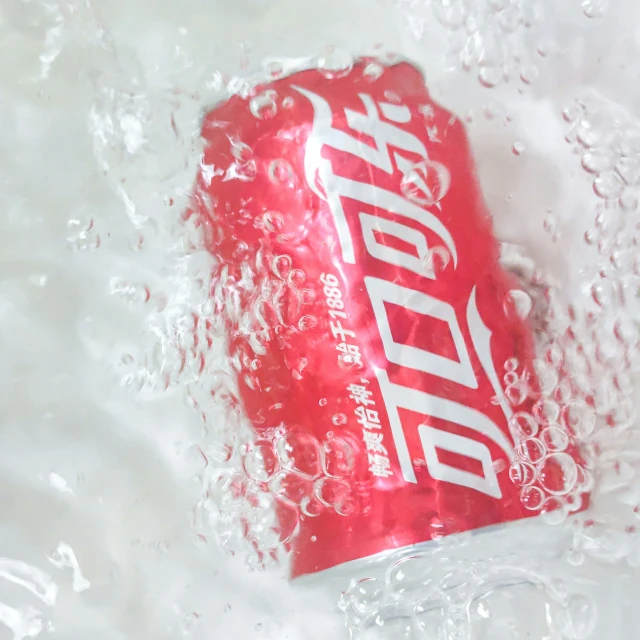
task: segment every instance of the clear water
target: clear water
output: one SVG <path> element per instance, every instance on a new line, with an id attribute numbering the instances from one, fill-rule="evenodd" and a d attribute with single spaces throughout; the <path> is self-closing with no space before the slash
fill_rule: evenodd
<path id="1" fill-rule="evenodd" d="M 640 263 L 637 250 L 640 173 L 640 105 L 635 82 L 640 10 L 634 2 L 504 0 L 358 1 L 238 0 L 226 2 L 4 0 L 0 8 L 1 165 L 0 324 L 2 391 L 0 398 L 0 638 L 57 637 L 314 638 L 328 637 L 473 639 L 530 638 L 634 638 L 640 562 L 637 394 Z M 293 474 L 296 448 L 317 448 L 324 460 L 344 461 L 346 453 L 315 442 L 256 441 L 234 407 L 232 367 L 225 355 L 220 313 L 225 296 L 211 293 L 213 265 L 198 230 L 182 218 L 200 156 L 199 126 L 204 110 L 229 93 L 249 91 L 251 78 L 277 73 L 289 58 L 315 55 L 326 69 L 345 69 L 354 54 L 395 51 L 423 65 L 432 94 L 467 121 L 483 188 L 508 262 L 524 283 L 504 300 L 505 311 L 547 323 L 540 333 L 540 376 L 546 391 L 533 416 L 522 416 L 511 426 L 521 442 L 519 464 L 508 470 L 530 509 L 544 513 L 542 527 L 568 532 L 570 541 L 551 556 L 526 553 L 533 540 L 515 536 L 515 557 L 492 552 L 483 561 L 461 563 L 446 553 L 389 560 L 375 576 L 347 575 L 322 590 L 296 588 L 286 581 L 286 548 L 302 517 L 313 517 L 313 508 L 345 509 L 344 492 L 323 493 L 316 473 Z M 516 406 L 522 390 L 517 363 L 504 363 L 508 399 Z M 577 487 L 593 487 L 593 505 L 578 517 L 571 497 Z M 564 453 L 567 434 L 583 446 L 587 463 L 579 469 Z M 547 459 L 563 467 L 563 486 L 544 486 Z M 275 520 L 274 500 L 290 505 L 290 519 Z M 563 377 L 568 370 L 579 391 L 568 389 Z M 492 580 L 513 588 L 491 590 Z"/>

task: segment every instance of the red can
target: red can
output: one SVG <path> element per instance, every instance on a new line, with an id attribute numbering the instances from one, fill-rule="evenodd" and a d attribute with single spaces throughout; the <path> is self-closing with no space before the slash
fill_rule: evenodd
<path id="1" fill-rule="evenodd" d="M 536 460 L 523 461 L 518 451 L 519 426 L 538 420 L 533 409 L 537 394 L 532 373 L 533 339 L 523 313 L 511 313 L 504 303 L 518 286 L 499 264 L 499 248 L 481 192 L 463 123 L 431 99 L 420 71 L 410 64 L 363 58 L 344 71 L 308 69 L 257 87 L 250 97 L 236 96 L 209 112 L 202 127 L 206 145 L 194 193 L 194 209 L 209 223 L 209 248 L 219 262 L 215 293 L 227 325 L 229 358 L 235 369 L 243 410 L 261 442 L 274 449 L 278 458 L 256 479 L 278 496 L 283 509 L 300 508 L 300 525 L 292 544 L 292 576 L 316 572 L 355 559 L 457 533 L 536 515 L 548 494 L 527 470 Z"/>

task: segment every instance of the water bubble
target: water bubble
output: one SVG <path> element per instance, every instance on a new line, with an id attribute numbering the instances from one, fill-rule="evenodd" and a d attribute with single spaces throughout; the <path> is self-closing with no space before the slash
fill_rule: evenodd
<path id="1" fill-rule="evenodd" d="M 302 514 L 306 516 L 311 518 L 318 517 L 323 511 L 324 507 L 320 501 L 314 496 L 306 496 L 301 499 L 300 505 L 300 510 Z"/>
<path id="2" fill-rule="evenodd" d="M 245 455 L 243 459 L 243 466 L 248 475 L 253 479 L 260 482 L 267 482 L 278 469 L 279 465 L 277 456 L 270 443 L 266 442 L 254 444 Z"/>
<path id="3" fill-rule="evenodd" d="M 619 198 L 623 188 L 623 183 L 617 173 L 611 171 L 599 174 L 595 179 L 593 185 L 596 195 L 608 200 Z"/>
<path id="4" fill-rule="evenodd" d="M 588 438 L 593 434 L 596 424 L 596 418 L 594 410 L 590 408 L 587 404 L 581 401 L 574 401 L 562 408 L 561 415 L 562 422 L 567 429 L 573 436 L 579 440 L 584 440 Z"/>
<path id="5" fill-rule="evenodd" d="M 556 452 L 563 451 L 569 446 L 569 436 L 565 431 L 557 427 L 551 426 L 544 429 L 541 434 L 541 439 L 546 448 L 550 452 Z"/>
<path id="6" fill-rule="evenodd" d="M 353 56 L 345 50 L 334 48 L 327 52 L 327 54 L 319 58 L 317 62 L 317 67 L 320 73 L 329 79 L 345 77 L 350 73 L 353 67 Z"/>
<path id="7" fill-rule="evenodd" d="M 515 371 L 507 371 L 503 377 L 504 385 L 509 386 L 516 384 L 519 380 L 520 379 L 518 375 Z"/>
<path id="8" fill-rule="evenodd" d="M 512 148 L 512 153 L 516 156 L 520 156 L 525 150 L 525 146 L 523 142 L 518 140 L 513 143 Z"/>
<path id="9" fill-rule="evenodd" d="M 519 365 L 517 358 L 510 358 L 505 361 L 504 365 L 505 371 L 514 372 L 516 371 Z"/>
<path id="10" fill-rule="evenodd" d="M 305 315 L 300 318 L 298 322 L 298 329 L 301 331 L 307 331 L 312 329 L 316 327 L 318 323 L 318 319 L 312 315 Z"/>
<path id="11" fill-rule="evenodd" d="M 509 386 L 505 389 L 505 395 L 510 404 L 514 407 L 521 405 L 526 399 L 528 395 L 528 386 L 523 380 L 517 383 Z"/>
<path id="12" fill-rule="evenodd" d="M 541 486 L 549 493 L 553 495 L 565 495 L 575 488 L 578 478 L 577 465 L 571 456 L 565 453 L 556 453 L 549 456 L 538 465 L 538 478 Z"/>
<path id="13" fill-rule="evenodd" d="M 320 474 L 320 446 L 317 440 L 311 435 L 299 433 L 290 433 L 285 436 L 278 439 L 275 444 L 275 447 L 282 466 L 294 469 L 313 478 Z"/>
<path id="14" fill-rule="evenodd" d="M 299 506 L 304 498 L 310 494 L 312 490 L 311 482 L 307 477 L 295 472 L 280 471 L 272 477 L 269 483 L 269 490 L 284 499 L 294 504 Z"/>
<path id="15" fill-rule="evenodd" d="M 526 319 L 529 315 L 532 308 L 532 299 L 527 293 L 521 290 L 510 290 L 506 295 L 503 302 L 503 307 L 505 315 L 508 319 Z"/>
<path id="16" fill-rule="evenodd" d="M 538 432 L 539 428 L 538 424 L 531 414 L 523 412 L 514 413 L 509 422 L 509 427 L 512 434 L 516 440 L 524 440 L 535 436 Z"/>
<path id="17" fill-rule="evenodd" d="M 435 274 L 443 272 L 446 268 L 450 261 L 450 253 L 444 246 L 437 246 L 428 250 L 427 254 L 425 257 L 424 262 L 425 270 L 431 274 Z"/>
<path id="18" fill-rule="evenodd" d="M 323 445 L 324 450 L 323 465 L 323 469 L 327 476 L 334 477 L 343 477 L 349 475 L 355 467 L 356 454 L 352 446 L 344 439 L 334 436 L 325 441 Z"/>
<path id="19" fill-rule="evenodd" d="M 371 62 L 367 64 L 363 71 L 364 78 L 370 81 L 374 81 L 380 78 L 384 71 L 384 67 L 380 64 L 376 62 Z"/>
<path id="20" fill-rule="evenodd" d="M 281 61 L 275 60 L 265 62 L 264 67 L 269 76 L 274 79 L 279 77 L 284 74 L 284 67 Z"/>
<path id="21" fill-rule="evenodd" d="M 292 186 L 294 181 L 294 171 L 291 165 L 285 159 L 276 159 L 271 161 L 268 168 L 268 174 L 271 181 L 277 185 L 281 185 Z"/>
<path id="22" fill-rule="evenodd" d="M 626 212 L 630 213 L 635 212 L 638 208 L 638 198 L 634 192 L 628 190 L 625 190 L 620 197 L 619 202 L 621 209 Z"/>
<path id="23" fill-rule="evenodd" d="M 351 489 L 349 484 L 346 480 L 339 478 L 321 477 L 315 481 L 313 488 L 313 493 L 325 506 L 334 506 L 350 495 Z"/>
<path id="24" fill-rule="evenodd" d="M 482 85 L 488 88 L 493 88 L 500 84 L 504 78 L 504 73 L 502 67 L 495 65 L 491 65 L 487 66 L 483 66 L 479 71 L 478 78 Z"/>
<path id="25" fill-rule="evenodd" d="M 276 103 L 277 93 L 273 90 L 267 90 L 266 92 L 254 97 L 250 100 L 249 107 L 252 114 L 255 118 L 262 120 L 272 119 L 277 114 L 277 101 Z"/>
<path id="26" fill-rule="evenodd" d="M 592 19 L 596 18 L 600 18 L 604 16 L 608 8 L 609 0 L 583 0 L 582 5 L 582 9 L 585 16 Z"/>
<path id="27" fill-rule="evenodd" d="M 509 467 L 509 477 L 514 484 L 518 486 L 529 486 L 536 480 L 536 472 L 534 468 L 531 464 L 522 462 L 516 462 Z"/>
<path id="28" fill-rule="evenodd" d="M 546 450 L 542 442 L 536 438 L 527 438 L 518 444 L 518 454 L 526 461 L 535 464 L 541 461 L 544 457 L 546 453 Z"/>
<path id="29" fill-rule="evenodd" d="M 552 495 L 546 499 L 542 507 L 541 512 L 543 520 L 546 524 L 554 526 L 562 524 L 566 519 L 569 514 L 569 510 L 566 502 L 563 498 L 557 497 Z"/>
<path id="30" fill-rule="evenodd" d="M 540 488 L 533 486 L 528 486 L 523 489 L 520 495 L 523 506 L 528 510 L 534 511 L 539 510 L 542 508 L 544 501 L 544 493 Z"/>
<path id="31" fill-rule="evenodd" d="M 555 401 L 548 399 L 541 399 L 534 404 L 532 411 L 534 418 L 542 425 L 556 423 L 559 417 L 560 409 Z"/>
<path id="32" fill-rule="evenodd" d="M 332 422 L 334 426 L 340 426 L 345 425 L 348 421 L 346 414 L 342 413 L 337 413 L 332 416 Z"/>
<path id="33" fill-rule="evenodd" d="M 348 591 L 353 607 L 359 612 L 364 613 L 378 608 L 382 602 L 384 594 L 383 586 L 379 581 L 374 578 L 365 578 L 358 581 L 352 581 Z"/>
<path id="34" fill-rule="evenodd" d="M 626 185 L 634 187 L 640 185 L 640 159 L 636 157 L 629 158 L 623 157 L 618 160 L 615 166 L 615 170 L 625 183 Z"/>
<path id="35" fill-rule="evenodd" d="M 404 196 L 413 202 L 422 206 L 432 206 L 441 200 L 448 193 L 451 182 L 451 176 L 448 168 L 439 162 L 428 160 L 422 160 L 411 167 L 404 175 L 401 181 L 401 190 Z"/>
<path id="36" fill-rule="evenodd" d="M 596 149 L 585 153 L 582 157 L 582 165 L 585 170 L 590 173 L 597 174 L 607 171 L 613 168 L 614 164 L 614 159 L 612 155 L 608 150 Z"/>

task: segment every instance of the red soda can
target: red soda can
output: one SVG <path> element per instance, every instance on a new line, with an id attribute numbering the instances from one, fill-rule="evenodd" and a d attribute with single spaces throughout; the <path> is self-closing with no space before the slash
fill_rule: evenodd
<path id="1" fill-rule="evenodd" d="M 532 332 L 524 316 L 503 303 L 519 285 L 500 265 L 498 244 L 479 187 L 466 132 L 460 120 L 431 99 L 420 71 L 409 62 L 361 58 L 348 70 L 305 69 L 257 87 L 250 96 L 235 96 L 206 114 L 202 131 L 206 145 L 194 191 L 193 210 L 208 224 L 208 247 L 218 261 L 215 296 L 226 323 L 229 358 L 234 367 L 243 411 L 255 430 L 258 446 L 266 446 L 265 467 L 257 481 L 278 497 L 281 511 L 299 508 L 299 528 L 291 543 L 291 572 L 294 577 L 449 535 L 538 515 L 555 471 L 547 469 L 542 485 L 535 460 L 520 457 L 522 425 L 532 424 L 536 391 Z"/>

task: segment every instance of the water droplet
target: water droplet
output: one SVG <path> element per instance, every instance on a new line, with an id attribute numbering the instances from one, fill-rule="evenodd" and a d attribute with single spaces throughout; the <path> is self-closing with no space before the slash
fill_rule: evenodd
<path id="1" fill-rule="evenodd" d="M 249 107 L 252 114 L 255 118 L 263 120 L 271 119 L 277 114 L 277 101 L 276 103 L 277 93 L 273 90 L 269 90 L 261 94 L 250 99 Z"/>
<path id="2" fill-rule="evenodd" d="M 345 50 L 334 48 L 325 55 L 319 58 L 317 62 L 318 69 L 325 77 L 329 79 L 345 77 L 350 73 L 353 67 L 353 56 Z"/>
<path id="3" fill-rule="evenodd" d="M 536 464 L 544 458 L 546 451 L 542 442 L 536 438 L 527 438 L 518 444 L 518 454 L 524 461 Z"/>
<path id="4" fill-rule="evenodd" d="M 547 450 L 551 452 L 558 452 L 563 451 L 569 446 L 569 437 L 565 431 L 557 427 L 550 426 L 543 430 L 541 434 L 541 439 Z"/>
<path id="5" fill-rule="evenodd" d="M 515 440 L 524 440 L 535 436 L 538 432 L 539 428 L 538 424 L 531 414 L 523 412 L 518 412 L 512 416 L 509 422 L 509 428 Z"/>
<path id="6" fill-rule="evenodd" d="M 520 156 L 525 150 L 525 146 L 523 142 L 518 140 L 513 143 L 512 148 L 512 153 L 516 156 Z"/>
<path id="7" fill-rule="evenodd" d="M 532 299 L 526 292 L 514 289 L 509 291 L 506 295 L 503 303 L 503 307 L 505 315 L 508 319 L 526 319 L 530 314 L 532 307 Z"/>
<path id="8" fill-rule="evenodd" d="M 522 490 L 520 495 L 522 503 L 527 510 L 535 511 L 541 509 L 544 502 L 544 493 L 540 488 L 533 486 L 529 486 Z"/>
<path id="9" fill-rule="evenodd" d="M 422 206 L 432 206 L 441 200 L 448 193 L 451 182 L 451 177 L 448 168 L 439 162 L 428 160 L 422 160 L 410 168 L 401 180 L 401 190 L 404 196 L 413 202 Z"/>
<path id="10" fill-rule="evenodd" d="M 536 480 L 536 473 L 534 468 L 531 464 L 522 462 L 515 462 L 509 469 L 509 476 L 512 482 L 518 486 L 529 486 Z"/>

